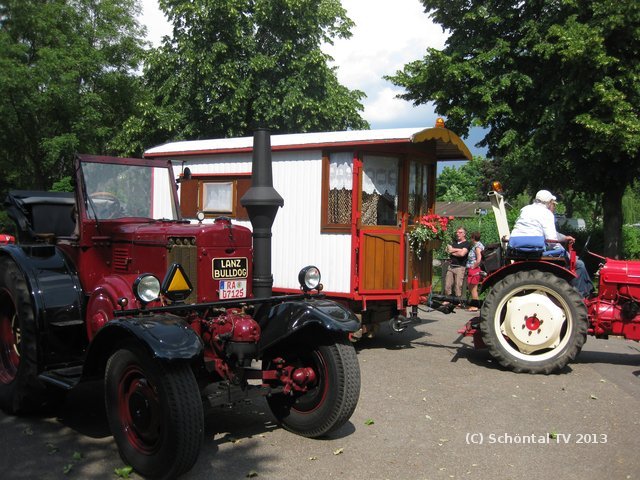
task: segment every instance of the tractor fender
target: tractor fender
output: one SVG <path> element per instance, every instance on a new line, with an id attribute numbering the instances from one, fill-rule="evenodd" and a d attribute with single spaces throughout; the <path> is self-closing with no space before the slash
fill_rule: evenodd
<path id="1" fill-rule="evenodd" d="M 110 275 L 103 277 L 100 284 L 94 290 L 90 292 L 86 309 L 86 319 L 87 337 L 91 341 L 99 330 L 102 328 L 114 317 L 113 312 L 119 308 L 118 302 L 121 298 L 126 300 L 127 305 L 138 306 L 132 290 L 132 286 L 137 275 L 131 274 L 129 275 Z"/>
<path id="2" fill-rule="evenodd" d="M 133 341 L 146 348 L 150 355 L 160 361 L 192 361 L 202 356 L 204 347 L 200 338 L 183 318 L 169 314 L 144 314 L 139 316 L 129 317 L 121 317 L 109 321 L 97 332 L 88 348 L 83 373 L 84 377 L 98 377 L 102 375 L 108 358 L 122 345 Z"/>
<path id="3" fill-rule="evenodd" d="M 484 279 L 481 285 L 481 292 L 490 288 L 498 282 L 508 276 L 521 271 L 530 270 L 537 270 L 557 276 L 570 283 L 577 275 L 570 270 L 556 263 L 540 260 L 533 261 L 519 261 L 506 265 L 492 273 Z"/>
<path id="4" fill-rule="evenodd" d="M 41 245 L 7 245 L 0 247 L 0 254 L 11 258 L 22 272 L 29 288 L 32 305 L 37 326 L 40 331 L 46 331 L 49 325 L 83 321 L 82 304 L 82 289 L 76 268 L 68 257 L 54 245 L 43 244 Z"/>
<path id="5" fill-rule="evenodd" d="M 260 322 L 262 332 L 259 344 L 260 352 L 264 350 L 295 333 L 313 326 L 317 327 L 329 333 L 343 333 L 354 332 L 360 328 L 360 322 L 353 312 L 336 302 L 325 299 L 312 298 L 303 300 L 289 301 L 273 306 L 264 320 Z"/>

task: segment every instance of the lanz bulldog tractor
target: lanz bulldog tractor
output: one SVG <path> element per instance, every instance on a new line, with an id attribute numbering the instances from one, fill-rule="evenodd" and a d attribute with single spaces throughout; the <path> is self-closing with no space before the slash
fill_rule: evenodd
<path id="1" fill-rule="evenodd" d="M 492 356 L 503 366 L 517 372 L 538 373 L 547 374 L 561 369 L 577 356 L 589 335 L 599 338 L 614 336 L 636 341 L 640 340 L 640 261 L 625 261 L 610 259 L 585 251 L 600 260 L 598 287 L 595 293 L 584 299 L 571 284 L 576 277 L 576 254 L 572 248 L 568 248 L 569 258 L 546 256 L 542 248 L 513 249 L 508 246 L 509 231 L 503 196 L 498 190 L 489 194 L 502 242 L 495 250 L 485 252 L 488 275 L 483 281 L 481 289 L 487 293 L 478 318 L 471 320 L 461 334 L 473 336 L 476 348 L 487 347 Z"/>
<path id="2" fill-rule="evenodd" d="M 204 406 L 226 405 L 255 396 L 265 396 L 272 413 L 285 429 L 306 437 L 320 437 L 341 427 L 352 415 L 360 393 L 360 372 L 356 353 L 346 336 L 359 328 L 358 319 L 347 309 L 322 297 L 319 270 L 307 266 L 300 271 L 301 294 L 273 297 L 270 267 L 271 227 L 283 200 L 272 187 L 270 139 L 267 131 L 258 130 L 254 137 L 253 184 L 242 200 L 252 220 L 253 231 L 233 224 L 226 218 L 217 218 L 213 224 L 191 223 L 180 218 L 173 170 L 169 164 L 156 161 L 80 155 L 77 160 L 76 194 L 14 191 L 8 198 L 8 212 L 18 224 L 18 243 L 0 247 L 0 407 L 11 414 L 37 409 L 83 380 L 103 378 L 108 421 L 123 461 L 145 477 L 174 478 L 193 468 L 203 441 Z"/>

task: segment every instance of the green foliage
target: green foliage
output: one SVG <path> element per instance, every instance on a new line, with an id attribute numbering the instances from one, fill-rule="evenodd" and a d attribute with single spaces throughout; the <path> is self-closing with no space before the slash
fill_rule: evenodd
<path id="1" fill-rule="evenodd" d="M 436 199 L 439 201 L 486 201 L 486 194 L 490 189 L 490 182 L 496 179 L 492 177 L 492 162 L 483 157 L 476 156 L 470 161 L 465 163 L 459 168 L 446 166 L 438 176 L 436 187 Z"/>
<path id="2" fill-rule="evenodd" d="M 135 14 L 140 10 L 136 0 L 76 0 L 72 2 L 60 0 L 5 0 L 0 5 L 0 166 L 4 174 L 0 182 L 0 191 L 5 192 L 9 187 L 47 189 L 56 181 L 72 173 L 72 159 L 75 152 L 82 151 L 98 154 L 108 152 L 107 144 L 125 119 L 129 117 L 139 89 L 138 81 L 133 73 L 141 60 L 144 30 L 136 23 Z"/>
<path id="3" fill-rule="evenodd" d="M 214 138 L 250 135 L 256 126 L 265 126 L 278 133 L 325 131 L 368 128 L 368 123 L 361 118 L 363 92 L 346 88 L 338 82 L 335 70 L 328 66 L 329 57 L 320 49 L 322 42 L 331 43 L 335 37 L 349 38 L 352 24 L 338 0 L 160 0 L 160 5 L 173 25 L 173 38 L 165 40 L 162 46 L 149 52 L 143 72 L 148 95 L 140 105 L 139 112 L 126 122 L 122 133 L 113 143 L 126 151 L 138 151 L 145 146 L 177 139 Z"/>
<path id="4" fill-rule="evenodd" d="M 71 176 L 65 176 L 58 181 L 53 183 L 52 188 L 51 186 L 51 191 L 58 192 L 74 192 L 74 183 Z"/>
<path id="5" fill-rule="evenodd" d="M 623 220 L 625 224 L 635 224 L 640 223 L 640 185 L 637 180 L 632 183 L 634 184 L 626 188 L 622 201 L 622 208 Z"/>
<path id="6" fill-rule="evenodd" d="M 0 233 L 12 235 L 16 236 L 16 232 L 15 223 L 8 216 L 4 210 L 0 210 Z"/>
<path id="7" fill-rule="evenodd" d="M 460 224 L 464 226 L 467 232 L 467 238 L 470 239 L 471 233 L 478 231 L 481 235 L 481 241 L 485 246 L 494 243 L 499 243 L 500 240 L 496 225 L 494 212 L 490 211 L 487 215 L 478 216 L 477 218 L 460 220 Z"/>
<path id="8" fill-rule="evenodd" d="M 640 259 L 640 228 L 628 226 L 623 226 L 623 259 Z"/>
<path id="9" fill-rule="evenodd" d="M 604 228 L 607 233 L 605 251 L 614 256 L 620 248 L 622 192 L 640 173 L 640 6 L 636 0 L 607 1 L 597 0 L 574 1 L 498 2 L 487 0 L 422 0 L 426 10 L 450 35 L 443 50 L 428 49 L 424 58 L 410 63 L 389 79 L 406 90 L 402 97 L 417 104 L 433 102 L 438 113 L 447 117 L 447 126 L 464 136 L 471 126 L 482 126 L 489 131 L 480 144 L 487 146 L 489 156 L 498 160 L 502 181 L 507 181 L 514 192 L 535 191 L 540 188 L 589 196 L 590 201 L 602 202 Z"/>

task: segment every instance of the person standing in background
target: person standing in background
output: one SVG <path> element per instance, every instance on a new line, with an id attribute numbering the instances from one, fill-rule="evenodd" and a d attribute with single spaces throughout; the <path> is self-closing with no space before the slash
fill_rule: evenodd
<path id="1" fill-rule="evenodd" d="M 466 266 L 467 268 L 467 281 L 471 298 L 471 306 L 467 309 L 470 311 L 478 311 L 479 302 L 478 287 L 481 280 L 481 271 L 480 264 L 482 260 L 482 253 L 485 247 L 480 240 L 481 236 L 480 232 L 476 231 L 471 234 L 471 246 L 468 254 Z"/>
<path id="2" fill-rule="evenodd" d="M 456 297 L 461 297 L 466 268 L 467 257 L 469 252 L 470 244 L 466 238 L 466 231 L 464 227 L 458 227 L 455 233 L 457 240 L 446 246 L 446 250 L 449 255 L 450 264 L 446 274 L 445 281 L 444 294 L 448 296 L 454 293 Z"/>

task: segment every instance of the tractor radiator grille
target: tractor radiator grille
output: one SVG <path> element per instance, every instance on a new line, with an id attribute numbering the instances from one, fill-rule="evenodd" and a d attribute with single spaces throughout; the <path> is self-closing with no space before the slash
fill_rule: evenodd
<path id="1" fill-rule="evenodd" d="M 172 245 L 167 258 L 167 268 L 174 263 L 181 264 L 193 287 L 193 291 L 186 300 L 186 303 L 195 303 L 197 299 L 197 293 L 198 289 L 197 280 L 197 247 L 194 245 Z"/>

